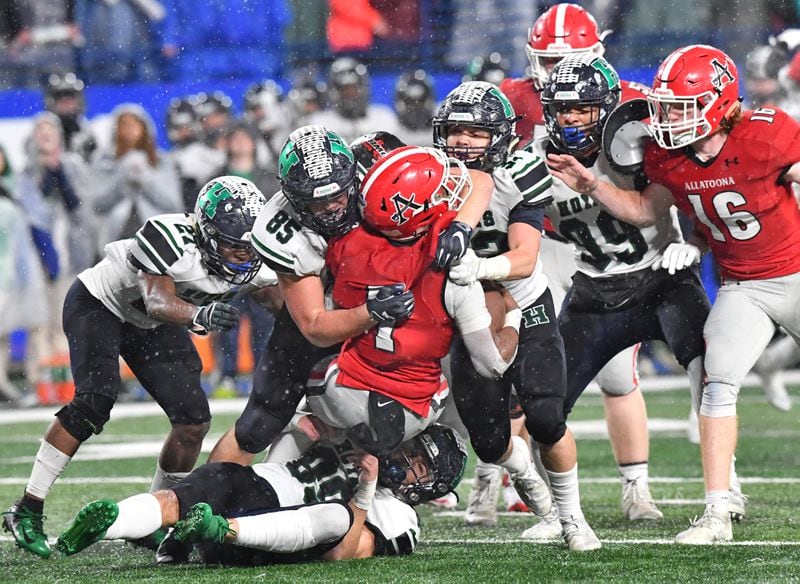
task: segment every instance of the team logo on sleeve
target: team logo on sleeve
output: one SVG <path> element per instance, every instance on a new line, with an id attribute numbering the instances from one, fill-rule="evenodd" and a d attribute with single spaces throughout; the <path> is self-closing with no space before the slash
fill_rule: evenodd
<path id="1" fill-rule="evenodd" d="M 403 197 L 402 193 L 398 192 L 391 197 L 391 200 L 395 207 L 395 211 L 391 218 L 398 225 L 402 225 L 416 215 L 419 211 L 423 209 L 424 205 L 417 203 L 415 199 L 415 194 L 413 193 L 407 198 Z"/>

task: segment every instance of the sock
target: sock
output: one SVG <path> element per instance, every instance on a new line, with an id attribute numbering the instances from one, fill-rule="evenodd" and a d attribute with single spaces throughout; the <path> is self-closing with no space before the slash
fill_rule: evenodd
<path id="1" fill-rule="evenodd" d="M 627 483 L 633 482 L 635 481 L 644 488 L 649 488 L 648 481 L 648 462 L 640 462 L 621 465 L 618 466 L 621 482 L 623 486 Z"/>
<path id="2" fill-rule="evenodd" d="M 554 501 L 558 509 L 559 517 L 562 521 L 569 520 L 571 517 L 575 519 L 583 518 L 583 513 L 580 504 L 580 498 L 578 481 L 577 464 L 571 470 L 564 472 L 559 472 L 547 471 L 552 491 Z"/>
<path id="3" fill-rule="evenodd" d="M 480 477 L 482 478 L 493 477 L 497 473 L 501 472 L 501 467 L 495 464 L 485 462 L 479 459 L 478 460 L 475 467 L 475 471 L 476 477 Z"/>
<path id="4" fill-rule="evenodd" d="M 236 518 L 239 528 L 234 544 L 241 546 L 275 552 L 289 553 L 303 550 L 344 537 L 350 528 L 352 521 L 352 517 L 347 507 L 339 503 L 324 503 L 300 508 L 293 510 L 279 511 L 257 515 Z"/>
<path id="5" fill-rule="evenodd" d="M 532 472 L 532 467 L 530 457 L 530 451 L 524 440 L 518 436 L 512 436 L 511 441 L 512 449 L 511 453 L 507 459 L 498 464 L 507 470 L 513 479 L 519 475 L 523 475 L 530 469 Z"/>
<path id="6" fill-rule="evenodd" d="M 151 493 L 161 490 L 166 490 L 175 485 L 188 475 L 190 472 L 165 472 L 158 464 L 150 489 Z"/>
<path id="7" fill-rule="evenodd" d="M 103 539 L 117 539 L 136 540 L 150 535 L 162 526 L 162 514 L 160 504 L 157 498 L 149 493 L 143 493 L 124 499 L 118 503 L 119 513 L 117 518 L 107 531 Z"/>
<path id="8" fill-rule="evenodd" d="M 44 440 L 42 440 L 38 451 L 35 460 L 26 489 L 25 493 L 40 499 L 44 500 L 57 479 L 63 472 L 65 468 L 71 459 L 71 456 L 66 455 Z"/>
<path id="9" fill-rule="evenodd" d="M 729 504 L 729 491 L 707 491 L 705 494 L 705 498 L 706 508 L 713 505 L 716 513 L 727 516 Z"/>

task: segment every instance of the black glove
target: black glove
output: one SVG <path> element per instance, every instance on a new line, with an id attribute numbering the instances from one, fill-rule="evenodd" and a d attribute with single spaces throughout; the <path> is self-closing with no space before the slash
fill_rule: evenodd
<path id="1" fill-rule="evenodd" d="M 210 304 L 200 307 L 193 320 L 193 324 L 204 332 L 219 331 L 227 331 L 235 327 L 239 321 L 239 310 L 235 307 L 225 303 L 219 302 L 212 302 Z"/>
<path id="2" fill-rule="evenodd" d="M 414 306 L 414 297 L 412 291 L 405 291 L 405 286 L 401 282 L 396 284 L 386 285 L 378 289 L 377 293 L 374 297 L 367 300 L 366 306 L 371 318 L 379 323 L 387 323 L 408 318 L 412 313 Z"/>
<path id="3" fill-rule="evenodd" d="M 441 269 L 445 269 L 463 256 L 468 248 L 473 231 L 472 227 L 460 221 L 454 221 L 439 235 L 435 259 L 435 265 Z"/>

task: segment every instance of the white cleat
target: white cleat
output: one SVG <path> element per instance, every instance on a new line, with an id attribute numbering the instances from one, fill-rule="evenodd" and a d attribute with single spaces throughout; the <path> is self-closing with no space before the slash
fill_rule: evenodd
<path id="1" fill-rule="evenodd" d="M 432 506 L 437 507 L 441 509 L 455 509 L 458 504 L 458 497 L 454 492 L 450 492 L 443 496 L 429 501 L 428 504 Z"/>
<path id="2" fill-rule="evenodd" d="M 587 522 L 583 517 L 578 518 L 570 517 L 571 518 L 561 520 L 562 528 L 562 536 L 571 551 L 590 551 L 600 549 L 602 546 L 601 542 Z"/>
<path id="3" fill-rule="evenodd" d="M 731 519 L 729 513 L 716 513 L 713 505 L 709 505 L 701 517 L 693 521 L 690 527 L 676 536 L 675 543 L 689 545 L 711 545 L 719 543 L 728 542 L 733 540 Z"/>
<path id="4" fill-rule="evenodd" d="M 778 370 L 768 371 L 759 371 L 759 375 L 762 381 L 762 386 L 766 399 L 772 406 L 781 411 L 789 411 L 792 406 L 792 401 L 787 391 L 784 381 L 782 371 Z"/>
<path id="5" fill-rule="evenodd" d="M 656 505 L 646 485 L 640 483 L 636 480 L 627 482 L 623 485 L 622 499 L 621 503 L 624 517 L 629 520 L 633 521 L 638 520 L 657 520 L 663 518 L 663 514 Z"/>
<path id="6" fill-rule="evenodd" d="M 728 507 L 731 521 L 740 522 L 744 519 L 746 514 L 747 496 L 743 493 L 739 484 L 730 486 L 729 493 Z"/>
<path id="7" fill-rule="evenodd" d="M 548 543 L 562 540 L 561 539 L 563 529 L 559 518 L 556 505 L 553 503 L 550 513 L 541 518 L 539 522 L 524 531 L 520 536 L 527 540 L 538 543 Z"/>
<path id="8" fill-rule="evenodd" d="M 476 473 L 474 483 L 470 492 L 465 517 L 465 524 L 470 525 L 493 526 L 497 524 L 497 502 L 501 480 L 502 469 L 494 466 L 489 474 Z"/>
<path id="9" fill-rule="evenodd" d="M 522 500 L 531 512 L 540 517 L 543 517 L 549 513 L 553 506 L 552 496 L 549 488 L 547 484 L 537 473 L 532 463 L 529 463 L 527 470 L 513 478 L 514 487 Z"/>

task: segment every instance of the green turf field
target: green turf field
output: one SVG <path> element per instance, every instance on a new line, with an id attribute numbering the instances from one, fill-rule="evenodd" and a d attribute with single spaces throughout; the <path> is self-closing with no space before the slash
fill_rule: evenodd
<path id="1" fill-rule="evenodd" d="M 569 552 L 560 545 L 533 545 L 519 539 L 520 533 L 534 521 L 530 516 L 501 514 L 497 528 L 465 528 L 460 514 L 422 507 L 422 541 L 412 557 L 245 569 L 217 568 L 195 564 L 179 567 L 155 567 L 152 554 L 120 542 L 101 543 L 76 556 L 41 560 L 17 549 L 5 532 L 0 540 L 0 582 L 116 582 L 142 580 L 149 582 L 229 582 L 238 580 L 280 582 L 559 582 L 579 580 L 626 582 L 735 582 L 800 581 L 800 421 L 800 404 L 787 414 L 772 409 L 755 388 L 745 388 L 740 399 L 740 440 L 737 465 L 750 501 L 745 522 L 734 526 L 735 544 L 715 547 L 677 547 L 669 542 L 702 508 L 702 487 L 698 447 L 688 443 L 681 425 L 688 410 L 688 390 L 676 390 L 645 394 L 652 422 L 665 429 L 652 432 L 651 491 L 666 516 L 660 523 L 634 524 L 623 520 L 619 504 L 620 488 L 608 442 L 596 432 L 603 413 L 599 395 L 585 395 L 572 418 L 578 439 L 583 510 L 604 544 L 603 550 L 581 554 Z M 82 505 L 97 498 L 119 499 L 148 489 L 159 444 L 169 426 L 161 415 L 113 419 L 103 433 L 86 443 L 47 499 L 45 528 L 53 540 Z M 5 446 L 0 461 L 0 502 L 5 510 L 22 492 L 46 421 L 19 421 L 27 412 L 21 411 L 9 421 L 9 411 L 1 412 L 0 439 Z M 233 413 L 216 414 L 206 448 L 236 419 Z M 459 490 L 462 501 L 457 511 L 463 511 L 469 486 L 463 483 Z M 800 390 L 792 388 L 795 401 L 800 402 Z"/>

